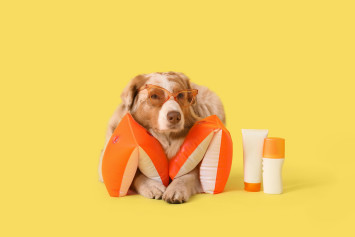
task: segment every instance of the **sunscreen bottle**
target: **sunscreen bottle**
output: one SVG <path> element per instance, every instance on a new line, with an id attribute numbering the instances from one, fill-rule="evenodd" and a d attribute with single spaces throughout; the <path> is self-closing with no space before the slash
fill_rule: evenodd
<path id="1" fill-rule="evenodd" d="M 262 164 L 262 159 L 264 140 L 268 134 L 268 130 L 250 129 L 242 129 L 243 147 L 243 154 L 244 176 L 244 190 L 251 192 L 259 192 L 261 188 Z"/>
<path id="2" fill-rule="evenodd" d="M 281 194 L 283 190 L 282 183 L 282 167 L 284 162 L 285 154 L 285 139 L 281 138 L 272 137 L 264 138 L 263 159 L 262 157 L 263 163 L 263 185 L 264 193 L 271 194 Z"/>

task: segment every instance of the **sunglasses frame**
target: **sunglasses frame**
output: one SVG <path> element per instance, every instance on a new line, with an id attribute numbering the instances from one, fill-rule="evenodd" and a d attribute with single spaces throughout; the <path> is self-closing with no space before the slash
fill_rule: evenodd
<path id="1" fill-rule="evenodd" d="M 193 98 L 190 104 L 186 105 L 185 106 L 186 107 L 195 104 L 196 100 L 196 97 L 198 93 L 198 90 L 196 89 L 188 89 L 179 91 L 175 93 L 172 93 L 164 88 L 162 88 L 162 87 L 150 84 L 146 84 L 143 88 L 139 89 L 139 92 L 146 89 L 148 90 L 148 95 L 149 93 L 149 89 L 154 89 L 152 88 L 160 89 L 166 92 L 168 96 L 167 97 L 163 103 L 160 105 L 162 105 L 166 102 L 172 97 L 174 98 L 174 100 L 182 106 L 184 106 L 178 101 L 177 96 L 182 92 L 192 92 Z M 148 98 L 146 98 L 150 101 L 152 99 Z"/>

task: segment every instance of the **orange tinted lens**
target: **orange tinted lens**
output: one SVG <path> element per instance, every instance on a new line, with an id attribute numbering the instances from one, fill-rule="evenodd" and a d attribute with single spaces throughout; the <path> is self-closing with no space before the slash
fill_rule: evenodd
<path id="1" fill-rule="evenodd" d="M 187 106 L 193 103 L 194 97 L 194 93 L 191 91 L 183 91 L 185 92 L 180 92 L 176 97 L 177 101 L 183 106 Z"/>
<path id="2" fill-rule="evenodd" d="M 148 91 L 148 95 L 151 105 L 155 105 L 154 106 L 163 104 L 166 100 L 166 94 L 164 90 L 157 88 L 150 88 Z"/>

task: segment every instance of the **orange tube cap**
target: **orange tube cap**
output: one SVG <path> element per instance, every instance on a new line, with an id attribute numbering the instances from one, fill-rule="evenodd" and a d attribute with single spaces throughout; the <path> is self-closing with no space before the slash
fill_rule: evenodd
<path id="1" fill-rule="evenodd" d="M 259 192 L 261 189 L 261 183 L 248 183 L 244 182 L 244 188 L 246 191 L 253 192 Z"/>
<path id="2" fill-rule="evenodd" d="M 285 158 L 285 139 L 281 138 L 273 137 L 269 137 L 264 139 L 263 157 L 268 158 L 272 158 L 276 159 Z"/>

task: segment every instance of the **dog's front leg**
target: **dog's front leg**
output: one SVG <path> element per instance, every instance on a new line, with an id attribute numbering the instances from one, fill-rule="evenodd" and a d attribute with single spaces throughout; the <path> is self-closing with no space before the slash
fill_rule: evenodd
<path id="1" fill-rule="evenodd" d="M 166 202 L 171 203 L 178 204 L 186 202 L 194 194 L 202 192 L 202 189 L 201 184 L 199 178 L 199 166 L 195 168 L 195 169 L 188 173 L 179 177 L 174 179 L 167 188 L 164 194 L 163 193 L 163 198 Z"/>
<path id="2" fill-rule="evenodd" d="M 145 197 L 153 199 L 161 199 L 164 192 L 165 192 L 166 188 L 163 184 L 155 180 L 153 180 L 147 177 L 138 170 L 137 171 L 136 175 L 131 186 L 136 192 Z"/>

